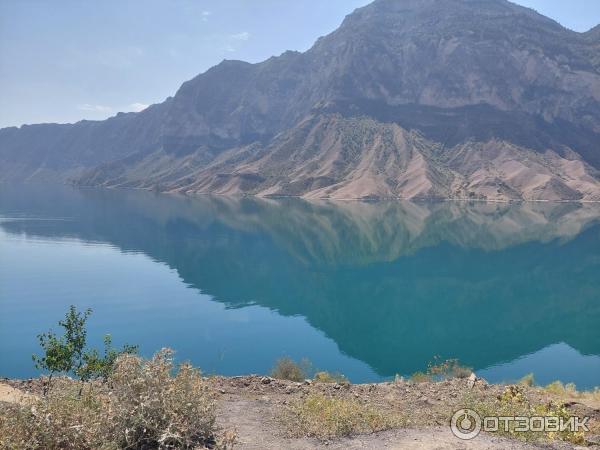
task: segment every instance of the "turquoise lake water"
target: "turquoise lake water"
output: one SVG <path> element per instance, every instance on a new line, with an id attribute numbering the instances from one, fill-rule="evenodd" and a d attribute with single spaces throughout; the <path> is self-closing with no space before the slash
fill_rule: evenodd
<path id="1" fill-rule="evenodd" d="M 268 373 L 278 357 L 309 358 L 317 369 L 341 372 L 355 382 L 375 381 L 425 370 L 432 357 L 456 358 L 490 381 L 513 381 L 532 371 L 540 384 L 559 379 L 585 389 L 600 385 L 600 205 L 559 203 L 508 204 L 379 202 L 373 203 L 170 196 L 134 191 L 78 190 L 63 186 L 0 186 L 0 376 L 27 377 L 36 375 L 30 355 L 37 351 L 37 334 L 55 326 L 70 304 L 94 310 L 89 323 L 90 344 L 100 346 L 102 335 L 110 331 L 116 343 L 136 343 L 145 356 L 166 345 L 176 350 L 178 359 L 191 361 L 205 372 L 225 374 Z"/>

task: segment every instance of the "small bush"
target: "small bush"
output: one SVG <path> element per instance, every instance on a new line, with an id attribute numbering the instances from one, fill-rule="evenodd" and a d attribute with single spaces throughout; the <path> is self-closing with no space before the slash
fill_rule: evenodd
<path id="1" fill-rule="evenodd" d="M 535 385 L 535 380 L 534 375 L 533 373 L 529 373 L 519 380 L 518 384 L 523 386 L 532 387 Z"/>
<path id="2" fill-rule="evenodd" d="M 36 368 L 42 370 L 49 372 L 48 382 L 44 389 L 45 394 L 49 388 L 52 378 L 55 373 L 77 373 L 83 364 L 83 356 L 86 345 L 87 331 L 85 327 L 86 322 L 91 313 L 91 308 L 81 313 L 76 310 L 75 306 L 71 305 L 63 320 L 59 321 L 59 326 L 65 330 L 63 336 L 58 336 L 51 330 L 38 336 L 39 343 L 45 353 L 41 356 L 33 355 L 32 357 Z"/>
<path id="3" fill-rule="evenodd" d="M 311 364 L 307 359 L 303 359 L 299 364 L 287 357 L 283 357 L 278 360 L 271 372 L 271 376 L 278 379 L 301 382 L 308 378 Z"/>
<path id="4" fill-rule="evenodd" d="M 575 384 L 571 383 L 564 384 L 558 380 L 549 384 L 542 389 L 552 397 L 559 401 L 576 399 L 579 402 L 600 402 L 600 388 L 596 387 L 595 389 L 586 391 L 578 391 Z"/>
<path id="5" fill-rule="evenodd" d="M 571 383 L 566 384 L 566 385 L 559 381 L 555 381 L 544 387 L 544 390 L 550 393 L 561 397 L 568 396 L 575 396 L 579 395 L 577 390 L 575 384 Z"/>
<path id="6" fill-rule="evenodd" d="M 450 377 L 453 378 L 459 378 L 463 379 L 467 378 L 473 373 L 473 369 L 469 367 L 456 364 L 452 369 L 450 373 Z"/>
<path id="7" fill-rule="evenodd" d="M 127 354 L 132 355 L 136 354 L 138 350 L 138 346 L 126 345 L 120 350 L 115 349 L 112 345 L 112 337 L 109 335 L 104 335 L 104 354 L 102 355 L 95 349 L 88 350 L 83 355 L 83 363 L 76 373 L 82 381 L 88 381 L 94 379 L 108 380 L 112 373 L 116 362 L 119 356 Z"/>
<path id="8" fill-rule="evenodd" d="M 427 373 L 432 380 L 441 380 L 453 378 L 468 378 L 472 372 L 472 368 L 461 365 L 457 359 L 448 359 L 442 361 L 439 357 L 435 356 L 433 361 L 428 364 Z"/>
<path id="9" fill-rule="evenodd" d="M 415 382 L 416 383 L 423 383 L 432 381 L 432 377 L 429 375 L 423 372 L 416 372 L 411 375 L 411 381 Z"/>
<path id="10" fill-rule="evenodd" d="M 125 345 L 122 350 L 116 350 L 112 345 L 112 339 L 110 335 L 104 336 L 104 356 L 95 349 L 86 350 L 87 334 L 86 323 L 93 310 L 88 309 L 83 312 L 78 312 L 75 306 L 71 305 L 63 320 L 58 322 L 59 326 L 65 330 L 62 336 L 57 335 L 51 330 L 37 336 L 43 351 L 43 356 L 32 355 L 36 368 L 49 373 L 44 389 L 44 395 L 50 390 L 53 374 L 60 374 L 75 375 L 83 382 L 99 378 L 107 380 L 119 355 L 137 353 L 137 346 Z"/>
<path id="11" fill-rule="evenodd" d="M 287 417 L 288 432 L 294 436 L 306 436 L 327 439 L 361 433 L 368 433 L 385 430 L 397 426 L 401 426 L 404 422 L 399 416 L 367 406 L 353 399 L 348 399 L 329 397 L 322 394 L 311 394 L 291 407 L 291 415 Z"/>
<path id="12" fill-rule="evenodd" d="M 193 368 L 188 364 L 181 365 L 175 376 L 171 375 L 173 369 L 172 350 L 164 349 L 157 353 L 151 360 L 147 361 L 132 355 L 124 355 L 118 359 L 111 378 L 113 386 L 111 395 L 115 400 L 112 406 L 114 436 L 123 448 L 192 448 L 196 444 L 209 441 L 214 433 L 216 416 L 215 403 L 198 370 Z"/>
<path id="13" fill-rule="evenodd" d="M 345 384 L 345 385 L 349 384 L 349 380 L 343 375 L 338 373 L 331 373 L 324 371 L 320 371 L 322 372 L 317 372 L 314 376 L 313 380 L 317 382 L 326 383 L 332 383 Z"/>
<path id="14" fill-rule="evenodd" d="M 117 449 L 141 450 L 173 448 L 190 449 L 213 443 L 217 430 L 215 425 L 216 403 L 199 371 L 184 363 L 175 371 L 173 366 L 172 351 L 163 349 L 149 361 L 127 354 L 118 357 L 107 384 L 86 383 L 83 393 L 79 396 L 79 384 L 69 380 L 59 380 L 50 393 L 30 405 L 21 406 L 13 405 L 0 409 L 0 449 L 68 450 Z M 225 448 L 232 443 L 233 437 L 228 436 L 216 444 Z"/>
<path id="15" fill-rule="evenodd" d="M 55 383 L 55 388 L 41 399 L 30 406 L 13 404 L 7 406 L 0 411 L 0 449 L 63 450 L 78 450 L 115 449 L 119 448 L 110 436 L 110 422 L 107 412 L 107 408 L 101 397 L 89 391 L 80 396 L 78 394 L 79 387 L 72 383 L 65 383 L 61 381 Z"/>

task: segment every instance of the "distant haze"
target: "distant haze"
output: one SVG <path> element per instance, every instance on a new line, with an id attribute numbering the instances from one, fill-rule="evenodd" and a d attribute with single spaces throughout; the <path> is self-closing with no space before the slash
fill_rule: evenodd
<path id="1" fill-rule="evenodd" d="M 109 0 L 102 2 L 19 0 L 0 0 L 0 97 L 2 101 L 0 112 L 0 127 L 43 122 L 73 122 L 83 119 L 102 119 L 123 111 L 138 111 L 175 93 L 180 84 L 225 59 L 235 59 L 256 62 L 290 49 L 303 51 L 309 48 L 318 37 L 334 30 L 346 14 L 370 2 L 366 0 L 304 0 L 300 2 L 269 0 L 252 1 L 232 0 L 221 2 L 214 0 Z M 600 23 L 600 3 L 596 0 L 519 0 L 520 4 L 531 7 L 576 31 L 585 31 Z"/>

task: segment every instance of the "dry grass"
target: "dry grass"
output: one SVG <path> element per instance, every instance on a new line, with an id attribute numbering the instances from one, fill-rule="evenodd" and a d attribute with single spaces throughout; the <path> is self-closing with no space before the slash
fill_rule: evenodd
<path id="1" fill-rule="evenodd" d="M 535 378 L 533 373 L 529 373 L 519 380 L 518 384 L 529 387 L 531 387 L 535 386 Z"/>
<path id="2" fill-rule="evenodd" d="M 442 360 L 437 356 L 428 364 L 427 375 L 433 380 L 442 380 L 454 378 L 468 378 L 473 371 L 472 368 L 463 365 L 456 359 L 450 359 Z"/>
<path id="3" fill-rule="evenodd" d="M 161 351 L 151 361 L 144 361 L 135 356 L 127 355 L 121 358 L 111 378 L 113 386 L 111 396 L 117 400 L 111 405 L 114 416 L 114 434 L 126 448 L 138 448 L 157 444 L 161 447 L 190 448 L 196 443 L 209 442 L 215 430 L 215 403 L 198 370 L 193 368 L 188 364 L 182 364 L 176 374 L 172 376 L 172 353 L 168 351 Z"/>
<path id="4" fill-rule="evenodd" d="M 34 402 L 30 405 L 11 404 L 0 410 L 0 449 L 65 449 L 69 450 L 82 449 L 115 449 L 120 448 L 110 439 L 109 422 L 106 414 L 107 408 L 101 397 L 88 390 L 79 398 L 78 393 L 78 386 L 72 383 L 56 383 L 47 396 Z"/>
<path id="5" fill-rule="evenodd" d="M 310 362 L 305 359 L 298 363 L 287 357 L 283 357 L 276 361 L 275 367 L 271 370 L 271 376 L 278 379 L 301 382 L 308 378 L 308 373 L 310 369 Z"/>
<path id="6" fill-rule="evenodd" d="M 291 407 L 289 413 L 285 418 L 286 426 L 290 435 L 295 436 L 305 436 L 323 439 L 380 431 L 403 425 L 405 421 L 397 414 L 377 409 L 359 402 L 358 400 L 332 397 L 321 394 L 312 394 L 297 402 Z"/>
<path id="7" fill-rule="evenodd" d="M 589 400 L 595 402 L 600 402 L 600 387 L 590 391 L 578 391 L 575 384 L 571 383 L 564 384 L 560 381 L 556 381 L 549 384 L 543 388 L 544 391 L 560 399 L 570 399 Z"/>
<path id="8" fill-rule="evenodd" d="M 426 372 L 419 371 L 412 374 L 410 378 L 413 382 L 419 383 L 439 381 L 455 378 L 468 378 L 473 371 L 470 367 L 460 364 L 457 359 L 451 359 L 441 360 L 439 357 L 435 356 L 433 360 L 429 362 Z"/>
<path id="9" fill-rule="evenodd" d="M 504 417 L 524 417 L 541 416 L 558 417 L 567 420 L 571 415 L 562 403 L 551 402 L 544 404 L 536 403 L 529 400 L 523 387 L 518 385 L 513 385 L 506 388 L 503 393 L 496 398 L 482 397 L 472 394 L 466 396 L 463 401 L 464 407 L 473 409 L 483 417 L 487 416 Z M 515 430 L 516 423 L 511 422 L 507 432 L 502 427 L 495 433 L 524 441 L 560 440 L 580 445 L 585 443 L 585 436 L 583 432 L 564 431 L 560 432 L 519 432 Z"/>
<path id="10" fill-rule="evenodd" d="M 164 349 L 148 361 L 132 355 L 124 355 L 118 359 L 113 373 L 106 384 L 86 384 L 82 395 L 78 396 L 79 384 L 65 380 L 55 385 L 48 396 L 39 399 L 31 405 L 10 405 L 0 411 L 0 448 L 5 449 L 89 450 L 96 449 L 157 449 L 168 448 L 191 449 L 214 443 L 217 430 L 215 425 L 216 411 L 215 401 L 199 372 L 188 365 L 181 365 L 173 375 L 172 351 Z M 227 448 L 233 439 L 229 438 L 217 444 Z"/>
<path id="11" fill-rule="evenodd" d="M 416 372 L 412 374 L 410 378 L 413 382 L 417 383 L 421 383 L 432 382 L 432 377 L 429 375 L 423 372 Z"/>
<path id="12" fill-rule="evenodd" d="M 313 378 L 314 382 L 327 383 L 336 383 L 344 385 L 348 385 L 349 381 L 344 375 L 337 373 L 332 373 L 324 371 L 316 373 Z"/>

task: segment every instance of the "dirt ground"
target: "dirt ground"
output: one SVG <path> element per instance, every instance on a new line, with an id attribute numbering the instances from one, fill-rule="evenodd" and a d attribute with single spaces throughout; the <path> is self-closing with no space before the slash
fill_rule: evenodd
<path id="1" fill-rule="evenodd" d="M 208 377 L 208 381 L 215 391 L 218 401 L 217 423 L 223 430 L 235 430 L 237 437 L 235 448 L 246 449 L 455 449 L 491 450 L 510 449 L 520 450 L 531 449 L 563 449 L 584 448 L 561 442 L 527 444 L 520 441 L 483 433 L 471 441 L 461 441 L 451 433 L 448 422 L 453 412 L 461 408 L 465 394 L 472 393 L 494 398 L 503 392 L 505 386 L 489 384 L 482 380 L 474 382 L 464 379 L 455 379 L 438 382 L 416 383 L 402 380 L 388 383 L 347 385 L 309 382 L 299 383 L 260 376 L 243 376 L 239 377 Z M 342 398 L 354 398 L 383 410 L 403 411 L 407 418 L 406 426 L 381 432 L 334 439 L 327 441 L 304 437 L 291 437 L 282 418 L 291 404 L 312 393 L 320 393 Z M 0 380 L 0 402 L 23 402 L 42 392 L 40 379 L 22 380 Z M 583 403 L 579 399 L 565 402 L 573 414 L 590 416 L 594 421 L 600 421 L 600 406 L 596 401 Z M 552 399 L 547 393 L 539 389 L 527 388 L 528 399 L 543 403 Z M 588 446 L 600 449 L 589 441 Z"/>
<path id="2" fill-rule="evenodd" d="M 297 383 L 258 376 L 244 377 L 215 377 L 210 379 L 220 396 L 218 422 L 224 428 L 237 430 L 237 448 L 248 449 L 388 449 L 534 449 L 544 448 L 568 449 L 577 447 L 566 443 L 540 444 L 535 445 L 484 433 L 470 441 L 460 440 L 452 434 L 448 425 L 448 418 L 458 409 L 462 408 L 461 401 L 466 393 L 475 391 L 486 396 L 495 397 L 503 392 L 504 386 L 488 384 L 481 380 L 471 383 L 463 378 L 434 383 L 415 383 L 404 381 L 389 383 L 354 385 L 341 385 L 329 383 Z M 306 395 L 316 392 L 341 397 L 357 398 L 382 409 L 410 411 L 409 418 L 410 422 L 406 428 L 398 428 L 382 432 L 332 440 L 325 442 L 308 438 L 288 438 L 281 420 L 282 411 L 292 403 Z M 600 419 L 599 405 L 588 406 L 576 402 L 571 405 L 574 414 L 590 415 Z M 550 400 L 543 392 L 531 389 L 528 393 L 529 398 L 542 403 Z"/>
<path id="3" fill-rule="evenodd" d="M 0 402 L 17 403 L 25 403 L 30 400 L 33 396 L 22 391 L 7 384 L 0 383 Z"/>

